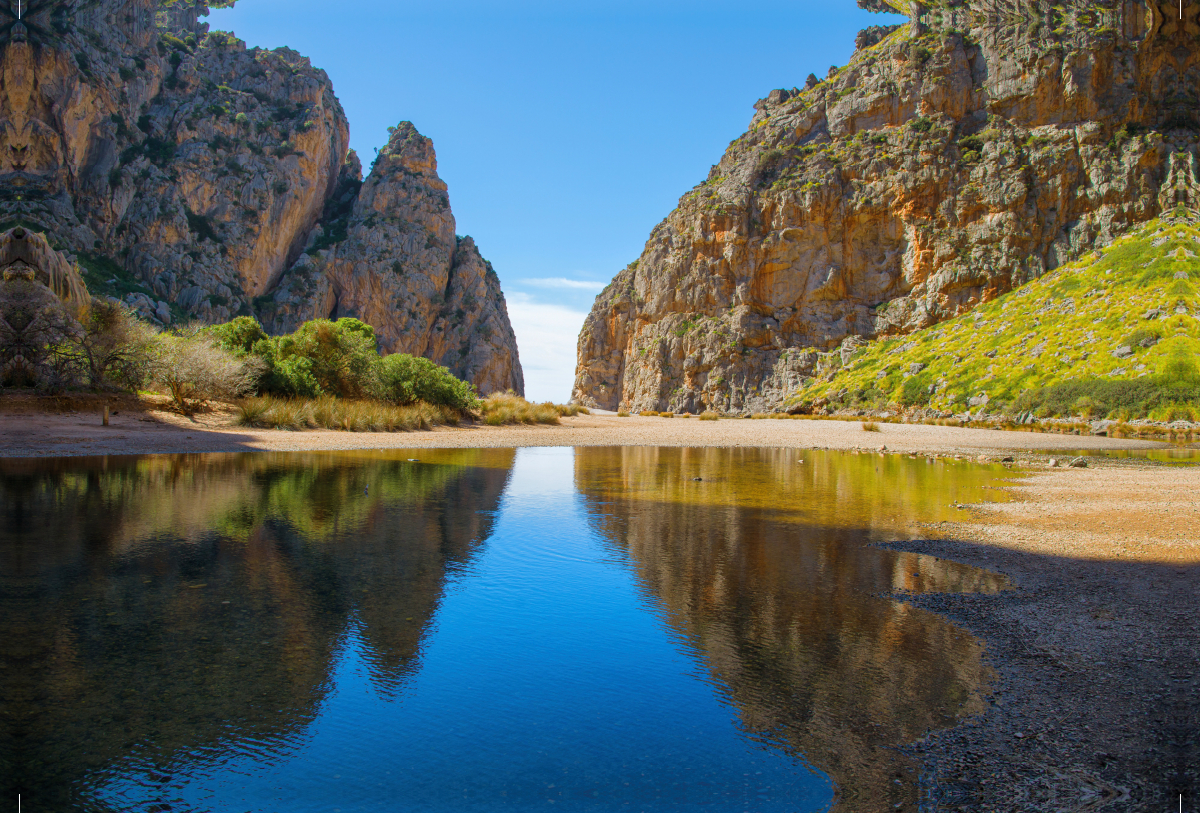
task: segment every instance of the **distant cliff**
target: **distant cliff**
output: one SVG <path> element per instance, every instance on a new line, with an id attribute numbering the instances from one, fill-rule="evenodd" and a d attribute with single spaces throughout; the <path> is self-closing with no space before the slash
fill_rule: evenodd
<path id="1" fill-rule="evenodd" d="M 1200 108 L 1195 90 L 1200 69 L 1200 0 L 1184 0 L 1182 20 L 1164 14 L 1157 4 L 1120 0 L 1050 4 L 1041 0 L 961 0 L 931 4 L 870 1 L 861 5 L 910 13 L 906 26 L 864 30 L 850 65 L 759 101 L 748 131 L 733 142 L 713 170 L 652 233 L 642 254 L 599 295 L 579 337 L 575 399 L 605 408 L 743 411 L 779 410 L 790 395 L 844 360 L 863 340 L 915 330 L 964 312 L 1099 246 L 1169 209 L 1200 207 L 1194 157 L 1200 140 Z"/>
<path id="2" fill-rule="evenodd" d="M 94 293 L 122 296 L 149 319 L 223 321 L 238 315 L 258 315 L 269 329 L 288 330 L 300 318 L 356 316 L 374 325 L 383 350 L 426 355 L 487 391 L 524 388 L 516 343 L 497 278 L 470 239 L 457 237 L 445 185 L 437 176 L 432 144 L 406 122 L 398 128 L 364 183 L 357 157 L 348 149 L 349 125 L 326 74 L 291 49 L 253 50 L 226 33 L 208 33 L 196 17 L 208 9 L 201 3 L 137 0 L 70 1 L 40 5 L 0 30 L 0 222 L 0 226 L 22 225 L 46 232 L 56 246 L 78 255 Z"/>

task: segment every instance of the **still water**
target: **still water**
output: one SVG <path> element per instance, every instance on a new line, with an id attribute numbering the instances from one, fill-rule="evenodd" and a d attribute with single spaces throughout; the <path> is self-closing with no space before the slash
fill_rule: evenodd
<path id="1" fill-rule="evenodd" d="M 946 622 L 889 596 L 896 591 L 998 591 L 1004 577 L 925 556 L 879 550 L 870 543 L 908 538 L 922 521 L 963 518 L 950 504 L 1002 498 L 1003 468 L 893 456 L 761 449 L 582 448 L 213 455 L 0 461 L 0 790 L 6 800 L 21 793 L 26 811 L 610 811 L 789 811 L 906 809 L 916 801 L 914 768 L 893 748 L 979 709 L 990 674 L 977 641 Z"/>

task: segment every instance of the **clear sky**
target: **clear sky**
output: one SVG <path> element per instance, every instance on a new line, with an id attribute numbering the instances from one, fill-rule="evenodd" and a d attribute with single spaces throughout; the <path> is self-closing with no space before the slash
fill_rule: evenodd
<path id="1" fill-rule="evenodd" d="M 754 102 L 776 87 L 802 86 L 809 72 L 823 77 L 831 65 L 846 64 L 858 29 L 892 20 L 858 9 L 854 0 L 615 0 L 592 2 L 565 0 L 350 0 L 338 4 L 313 0 L 241 0 L 234 9 L 214 11 L 208 20 L 213 29 L 232 31 L 250 46 L 294 48 L 328 73 L 350 121 L 352 143 L 366 167 L 387 139 L 387 126 L 408 119 L 433 140 L 460 234 L 470 234 L 499 274 L 517 335 L 528 398 L 567 401 L 573 379 L 577 333 L 594 297 L 616 272 L 638 256 L 651 230 L 707 172 L 751 120 Z"/>

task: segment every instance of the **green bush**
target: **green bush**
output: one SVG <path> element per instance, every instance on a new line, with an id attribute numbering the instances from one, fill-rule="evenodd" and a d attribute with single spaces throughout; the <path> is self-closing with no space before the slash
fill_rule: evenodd
<path id="1" fill-rule="evenodd" d="M 930 375 L 922 374 L 911 377 L 904 381 L 898 400 L 902 406 L 922 406 L 929 403 L 931 382 Z"/>
<path id="2" fill-rule="evenodd" d="M 294 333 L 277 338 L 277 356 L 280 362 L 292 357 L 305 358 L 311 363 L 310 372 L 323 392 L 342 397 L 361 398 L 375 391 L 375 366 L 378 359 L 374 329 L 369 325 L 355 318 L 343 318 L 335 321 L 324 319 L 314 320 L 304 323 Z"/>
<path id="3" fill-rule="evenodd" d="M 1189 359 L 1173 359 L 1167 362 L 1160 376 L 1135 379 L 1079 379 L 1061 382 L 1052 386 L 1022 393 L 1006 411 L 1012 414 L 1031 412 L 1043 417 L 1064 417 L 1069 416 L 1102 417 L 1116 414 L 1127 415 L 1134 418 L 1147 416 L 1153 410 L 1173 405 L 1200 405 L 1200 376 Z"/>
<path id="4" fill-rule="evenodd" d="M 250 353 L 257 342 L 268 338 L 266 333 L 258 322 L 251 317 L 241 316 L 229 322 L 208 327 L 203 330 L 223 349 L 240 356 Z"/>
<path id="5" fill-rule="evenodd" d="M 376 368 L 378 397 L 382 400 L 399 405 L 405 405 L 418 401 L 465 410 L 478 408 L 479 401 L 473 385 L 455 378 L 448 370 L 425 358 L 401 354 L 393 354 L 380 359 Z"/>
<path id="6" fill-rule="evenodd" d="M 264 393 L 306 398 L 312 398 L 323 394 L 322 387 L 313 373 L 311 360 L 302 356 L 290 356 L 278 359 L 276 342 L 268 340 L 255 345 L 254 352 L 267 363 L 267 371 L 260 383 L 259 390 Z"/>
<path id="7" fill-rule="evenodd" d="M 359 399 L 376 399 L 398 405 L 422 402 L 460 412 L 479 408 L 478 395 L 472 385 L 453 376 L 448 369 L 424 358 L 401 354 L 380 357 L 377 352 L 374 328 L 355 318 L 322 319 L 306 322 L 290 335 L 270 337 L 253 317 L 243 316 L 226 323 L 203 328 L 202 332 L 215 346 L 240 358 L 252 357 L 258 360 L 261 373 L 256 389 L 259 394 L 308 399 L 324 396 Z"/>

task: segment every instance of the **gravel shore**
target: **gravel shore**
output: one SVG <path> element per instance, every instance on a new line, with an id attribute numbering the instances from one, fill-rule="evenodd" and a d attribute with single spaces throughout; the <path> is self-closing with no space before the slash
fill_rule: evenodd
<path id="1" fill-rule="evenodd" d="M 0 456 L 21 457 L 210 452 L 351 450 L 356 449 L 559 446 L 686 446 L 878 449 L 885 446 L 890 451 L 978 454 L 1010 451 L 1037 453 L 1165 448 L 1165 444 L 1148 441 L 906 424 L 879 424 L 879 432 L 865 432 L 859 422 L 836 421 L 723 419 L 715 422 L 681 418 L 619 417 L 601 414 L 564 418 L 559 426 L 482 426 L 442 427 L 427 431 L 388 433 L 358 433 L 317 430 L 298 432 L 235 427 L 230 412 L 209 413 L 192 420 L 167 412 L 141 411 L 113 414 L 108 427 L 102 427 L 98 413 L 0 412 Z"/>
<path id="2" fill-rule="evenodd" d="M 969 563 L 1009 575 L 1017 589 L 998 595 L 925 595 L 909 597 L 911 603 L 943 614 L 984 641 L 999 676 L 986 713 L 955 728 L 933 734 L 909 750 L 925 766 L 924 808 L 941 811 L 1177 811 L 1182 793 L 1185 811 L 1200 792 L 1200 633 L 1195 622 L 1200 606 L 1200 546 L 1195 529 L 1200 521 L 1200 468 L 1110 468 L 1038 473 L 1013 487 L 1019 501 L 973 507 L 977 522 L 931 526 L 929 540 L 895 546 Z"/>

